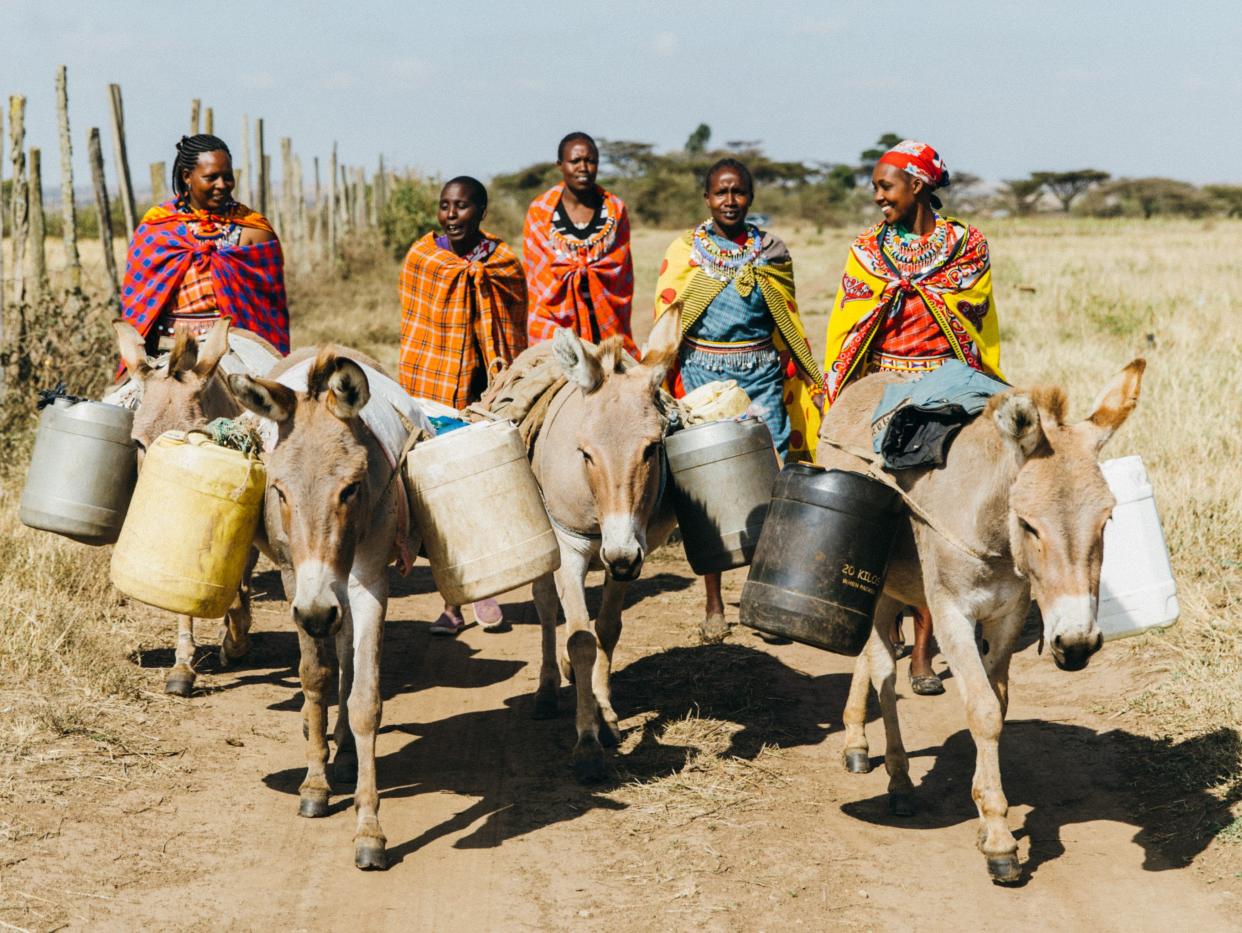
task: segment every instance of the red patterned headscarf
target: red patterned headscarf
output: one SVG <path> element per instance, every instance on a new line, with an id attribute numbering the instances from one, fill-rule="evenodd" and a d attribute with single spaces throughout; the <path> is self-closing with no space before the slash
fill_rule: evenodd
<path id="1" fill-rule="evenodd" d="M 932 189 L 949 186 L 950 175 L 946 165 L 935 149 L 924 143 L 912 140 L 904 140 L 885 153 L 878 161 L 885 164 L 890 164 L 923 181 Z"/>

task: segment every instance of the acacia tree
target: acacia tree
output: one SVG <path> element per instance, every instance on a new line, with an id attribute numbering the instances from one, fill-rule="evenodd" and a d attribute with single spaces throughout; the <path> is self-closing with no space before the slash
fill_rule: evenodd
<path id="1" fill-rule="evenodd" d="M 1109 173 L 1091 168 L 1062 172 L 1041 171 L 1032 173 L 1031 179 L 1038 181 L 1049 189 L 1061 203 L 1064 211 L 1068 214 L 1073 201 L 1092 186 L 1110 178 Z"/>
<path id="2" fill-rule="evenodd" d="M 1003 180 L 1004 189 L 1003 193 L 1017 215 L 1022 216 L 1028 216 L 1034 212 L 1039 199 L 1043 192 L 1045 183 L 1040 179 L 1032 177 L 1025 179 Z"/>

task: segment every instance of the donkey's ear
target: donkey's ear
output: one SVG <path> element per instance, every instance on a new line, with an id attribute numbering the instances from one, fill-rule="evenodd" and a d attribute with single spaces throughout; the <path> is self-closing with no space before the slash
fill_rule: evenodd
<path id="1" fill-rule="evenodd" d="M 643 363 L 654 367 L 661 366 L 667 368 L 676 357 L 682 338 L 682 320 L 683 302 L 677 299 L 658 319 L 649 336 L 646 349 L 643 355 Z"/>
<path id="2" fill-rule="evenodd" d="M 1127 419 L 1134 409 L 1139 398 L 1142 378 L 1146 365 L 1145 359 L 1139 358 L 1129 363 L 1120 373 L 1115 376 L 1096 399 L 1091 413 L 1079 427 L 1087 430 L 1092 434 L 1097 452 Z"/>
<path id="3" fill-rule="evenodd" d="M 286 421 L 293 415 L 297 402 L 296 392 L 280 383 L 243 374 L 234 374 L 227 377 L 227 384 L 231 393 L 242 406 L 262 417 L 278 423 Z"/>
<path id="4" fill-rule="evenodd" d="M 337 357 L 333 370 L 326 380 L 326 390 L 323 395 L 323 401 L 328 410 L 339 419 L 346 421 L 358 414 L 370 400 L 369 382 L 364 371 L 357 363 L 344 357 Z"/>
<path id="5" fill-rule="evenodd" d="M 603 369 L 598 359 L 591 349 L 583 345 L 577 334 L 571 328 L 557 328 L 553 338 L 553 349 L 557 361 L 568 380 L 579 386 L 584 393 L 588 394 L 596 390 L 604 380 Z"/>
<path id="6" fill-rule="evenodd" d="M 231 322 L 226 318 L 220 318 L 213 326 L 209 332 L 198 353 L 198 359 L 194 369 L 197 375 L 204 379 L 210 378 L 220 361 L 229 349 L 228 338 Z"/>
<path id="7" fill-rule="evenodd" d="M 144 339 L 134 326 L 124 319 L 113 320 L 113 328 L 118 340 L 120 357 L 132 378 L 140 381 L 146 378 L 152 371 L 145 350 Z"/>
<path id="8" fill-rule="evenodd" d="M 1001 435 L 1009 446 L 1013 449 L 1020 463 L 1032 455 L 1044 438 L 1044 433 L 1038 408 L 1028 395 L 1018 392 L 1014 392 L 1003 396 L 993 412 L 993 419 Z"/>

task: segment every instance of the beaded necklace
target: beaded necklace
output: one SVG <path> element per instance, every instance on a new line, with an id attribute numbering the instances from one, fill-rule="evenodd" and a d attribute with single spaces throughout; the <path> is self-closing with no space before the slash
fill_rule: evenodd
<path id="1" fill-rule="evenodd" d="M 913 234 L 902 235 L 895 226 L 886 224 L 881 247 L 901 272 L 908 274 L 920 272 L 939 261 L 948 241 L 948 225 L 944 218 L 936 213 L 934 230 L 926 237 L 919 237 Z"/>
<path id="2" fill-rule="evenodd" d="M 747 224 L 747 238 L 744 245 L 730 249 L 719 246 L 714 240 L 710 232 L 714 227 L 711 221 L 706 221 L 695 229 L 693 241 L 693 257 L 708 276 L 719 281 L 729 282 L 744 268 L 757 260 L 762 250 L 762 243 L 759 228 L 752 224 Z"/>
<path id="3" fill-rule="evenodd" d="M 223 240 L 235 246 L 240 234 L 240 228 L 228 217 L 195 208 L 190 204 L 188 197 L 183 197 L 177 200 L 177 209 L 191 217 L 186 221 L 186 228 L 195 239 L 204 242 Z M 227 215 L 235 206 L 235 202 L 229 202 L 224 209 Z"/>

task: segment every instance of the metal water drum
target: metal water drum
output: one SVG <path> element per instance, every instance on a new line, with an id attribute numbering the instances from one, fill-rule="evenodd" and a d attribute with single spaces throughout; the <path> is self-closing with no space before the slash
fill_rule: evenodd
<path id="1" fill-rule="evenodd" d="M 111 574 L 114 585 L 125 594 L 156 607 L 199 618 L 222 618 L 234 599 L 243 576 L 261 515 L 266 483 L 266 469 L 259 459 L 215 444 L 203 432 L 167 432 L 148 448 L 126 519 L 112 557 Z"/>
<path id="2" fill-rule="evenodd" d="M 674 504 L 687 558 L 696 574 L 720 572 L 749 564 L 759 540 L 775 481 L 780 469 L 769 430 L 758 418 L 739 421 L 718 421 L 694 426 L 667 436 L 665 444 Z"/>
<path id="3" fill-rule="evenodd" d="M 858 655 L 869 637 L 875 605 L 884 585 L 891 547 L 905 509 L 898 494 L 881 482 L 859 474 L 796 463 L 783 469 L 774 486 L 772 500 L 741 600 L 740 621 L 750 627 L 841 654 Z"/>
<path id="4" fill-rule="evenodd" d="M 20 506 L 20 521 L 33 528 L 53 532 L 87 544 L 98 545 L 114 543 L 120 533 L 136 480 L 136 447 L 130 436 L 134 414 L 128 409 L 100 402 L 57 399 L 42 411 Z"/>
<path id="5" fill-rule="evenodd" d="M 437 588 L 447 603 L 460 605 L 495 596 L 532 582 L 560 567 L 560 549 L 519 432 L 510 421 L 477 423 L 416 444 L 406 459 L 405 473 L 412 511 L 427 554 Z"/>
<path id="6" fill-rule="evenodd" d="M 1100 467 L 1117 503 L 1111 517 L 1105 526 L 1097 621 L 1106 641 L 1169 626 L 1178 619 L 1179 613 L 1176 585 L 1152 487 L 1141 458 L 1135 455 L 1102 462 Z"/>

